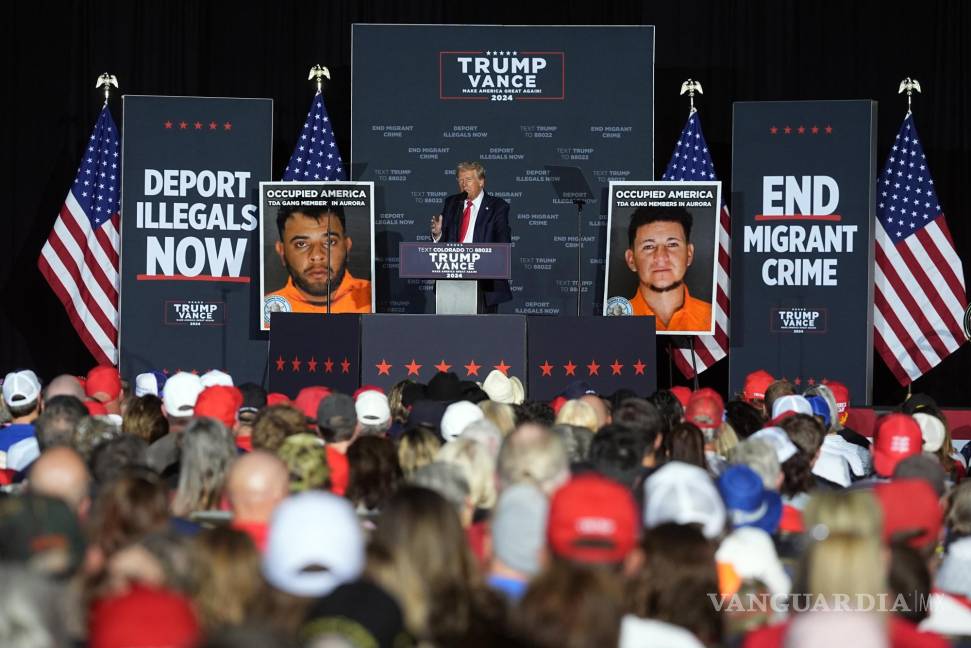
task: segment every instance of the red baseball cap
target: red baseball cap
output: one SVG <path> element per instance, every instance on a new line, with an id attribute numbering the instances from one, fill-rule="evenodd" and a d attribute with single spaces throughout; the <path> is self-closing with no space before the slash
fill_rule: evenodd
<path id="1" fill-rule="evenodd" d="M 636 507 L 630 491 L 617 483 L 595 474 L 587 473 L 573 478 L 553 495 L 550 505 L 547 527 L 547 540 L 553 553 L 572 561 L 591 564 L 620 563 L 636 544 L 639 523 Z"/>
<path id="2" fill-rule="evenodd" d="M 267 394 L 266 401 L 266 406 L 271 406 L 283 404 L 288 404 L 291 402 L 288 396 L 284 394 L 276 392 L 272 392 Z"/>
<path id="3" fill-rule="evenodd" d="M 909 546 L 919 549 L 927 546 L 937 541 L 943 522 L 943 512 L 935 491 L 927 482 L 921 479 L 899 479 L 891 482 L 878 484 L 874 488 L 874 494 L 882 508 L 884 517 L 883 534 L 884 540 L 889 543 L 896 534 L 922 532 L 906 541 Z"/>
<path id="4" fill-rule="evenodd" d="M 833 394 L 839 414 L 839 420 L 841 424 L 845 423 L 848 416 L 848 411 L 850 400 L 850 396 L 848 388 L 843 383 L 836 381 L 828 381 L 824 383 L 830 390 Z"/>
<path id="5" fill-rule="evenodd" d="M 681 404 L 682 408 L 686 408 L 691 398 L 692 394 L 691 390 L 687 387 L 683 386 L 674 386 L 668 390 L 674 395 Z"/>
<path id="6" fill-rule="evenodd" d="M 765 400 L 765 393 L 768 388 L 775 380 L 773 376 L 764 370 L 759 369 L 747 375 L 743 387 L 743 399 L 747 402 L 757 399 L 761 400 Z"/>
<path id="7" fill-rule="evenodd" d="M 881 418 L 877 423 L 872 451 L 875 469 L 878 475 L 885 477 L 891 476 L 897 464 L 908 457 L 921 453 L 922 449 L 922 435 L 919 425 L 910 415 L 895 413 Z"/>
<path id="8" fill-rule="evenodd" d="M 120 395 L 122 391 L 122 387 L 120 375 L 118 371 L 114 366 L 102 365 L 91 369 L 87 375 L 84 385 L 86 395 L 103 403 L 116 400 Z"/>
<path id="9" fill-rule="evenodd" d="M 205 388 L 199 395 L 196 401 L 194 412 L 194 417 L 209 417 L 220 421 L 228 428 L 235 426 L 237 410 L 243 405 L 243 395 L 237 387 L 219 385 Z"/>
<path id="10" fill-rule="evenodd" d="M 359 395 L 367 391 L 375 391 L 384 394 L 384 390 L 377 386 L 373 385 L 362 385 L 352 394 L 352 399 L 356 401 Z"/>
<path id="11" fill-rule="evenodd" d="M 566 397 L 561 395 L 556 397 L 550 402 L 550 406 L 553 410 L 554 414 L 558 414 L 560 410 L 565 404 L 568 400 Z"/>
<path id="12" fill-rule="evenodd" d="M 319 403 L 333 392 L 329 388 L 322 386 L 312 386 L 301 389 L 293 403 L 295 407 L 304 413 L 305 417 L 316 422 Z"/>
<path id="13" fill-rule="evenodd" d="M 724 409 L 720 400 L 714 398 L 709 394 L 700 392 L 693 395 L 686 408 L 684 417 L 685 421 L 692 423 L 702 430 L 715 430 L 722 424 L 723 420 Z"/>
<path id="14" fill-rule="evenodd" d="M 103 416 L 108 414 L 108 411 L 104 404 L 98 401 L 92 400 L 88 400 L 83 402 L 90 416 Z"/>
<path id="15" fill-rule="evenodd" d="M 89 647 L 94 648 L 192 648 L 201 637 L 201 630 L 189 599 L 172 591 L 135 585 L 131 590 L 123 594 L 100 600 L 93 606 L 89 620 Z"/>

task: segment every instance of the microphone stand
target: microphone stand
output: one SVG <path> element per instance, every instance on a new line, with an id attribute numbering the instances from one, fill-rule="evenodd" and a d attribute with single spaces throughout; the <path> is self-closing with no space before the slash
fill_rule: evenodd
<path id="1" fill-rule="evenodd" d="M 586 201 L 582 199 L 575 199 L 571 202 L 577 207 L 577 297 L 576 305 L 577 309 L 577 317 L 581 317 L 581 298 L 582 276 L 582 211 Z"/>

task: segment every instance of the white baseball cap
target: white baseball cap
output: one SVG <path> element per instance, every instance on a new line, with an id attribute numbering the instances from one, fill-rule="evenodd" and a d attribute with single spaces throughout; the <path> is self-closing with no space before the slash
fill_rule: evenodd
<path id="1" fill-rule="evenodd" d="M 679 461 L 673 461 L 663 465 L 645 481 L 644 526 L 649 529 L 671 521 L 678 524 L 701 524 L 703 534 L 709 539 L 716 538 L 726 529 L 726 511 L 722 498 L 708 473 L 700 467 Z"/>
<path id="2" fill-rule="evenodd" d="M 228 374 L 217 369 L 212 369 L 201 376 L 200 379 L 204 387 L 219 386 L 235 386 L 232 377 Z"/>
<path id="3" fill-rule="evenodd" d="M 474 422 L 484 418 L 484 413 L 478 406 L 468 401 L 458 401 L 448 406 L 443 414 L 440 425 L 441 435 L 446 442 L 450 441 L 460 436 L 468 425 Z"/>
<path id="4" fill-rule="evenodd" d="M 197 375 L 186 372 L 179 372 L 169 378 L 163 388 L 163 404 L 167 413 L 173 417 L 193 417 L 196 400 L 204 388 L 201 379 Z"/>
<path id="5" fill-rule="evenodd" d="M 780 464 L 784 463 L 798 452 L 798 449 L 788 436 L 784 430 L 779 427 L 773 426 L 764 428 L 750 435 L 749 439 L 765 441 L 771 445 L 775 451 Z"/>
<path id="6" fill-rule="evenodd" d="M 390 420 L 391 416 L 389 402 L 387 396 L 383 393 L 379 391 L 369 389 L 360 393 L 355 402 L 355 411 L 358 422 L 364 425 L 382 425 Z"/>
<path id="7" fill-rule="evenodd" d="M 364 536 L 352 506 L 345 499 L 323 491 L 307 491 L 286 499 L 277 506 L 271 520 L 266 550 L 262 563 L 262 571 L 268 582 L 278 589 L 290 594 L 303 597 L 318 597 L 327 595 L 341 584 L 356 580 L 364 568 Z"/>
<path id="8" fill-rule="evenodd" d="M 28 405 L 37 401 L 41 391 L 41 384 L 35 373 L 30 370 L 22 370 L 8 373 L 4 380 L 2 388 L 3 399 L 8 406 L 13 407 Z"/>

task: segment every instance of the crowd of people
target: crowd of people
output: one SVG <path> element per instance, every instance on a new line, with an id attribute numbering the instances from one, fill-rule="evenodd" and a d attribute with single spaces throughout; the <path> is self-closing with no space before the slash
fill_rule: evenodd
<path id="1" fill-rule="evenodd" d="M 442 372 L 425 384 L 403 380 L 386 392 L 368 385 L 349 395 L 318 386 L 305 388 L 292 399 L 214 370 L 203 375 L 143 373 L 125 382 L 115 368 L 99 366 L 84 376 L 60 375 L 43 384 L 31 370 L 12 371 L 3 380 L 0 413 L 0 580 L 0 645 L 13 647 L 172 648 L 481 646 L 670 648 L 840 645 L 928 647 L 971 644 L 971 480 L 964 480 L 969 457 L 954 448 L 946 418 L 930 397 L 917 394 L 877 421 L 871 440 L 846 426 L 850 395 L 841 383 L 818 384 L 800 394 L 794 385 L 758 370 L 729 401 L 711 389 L 672 388 L 647 396 L 624 390 L 605 396 L 578 380 L 550 403 L 527 400 L 520 380 L 495 370 L 479 385 Z"/>

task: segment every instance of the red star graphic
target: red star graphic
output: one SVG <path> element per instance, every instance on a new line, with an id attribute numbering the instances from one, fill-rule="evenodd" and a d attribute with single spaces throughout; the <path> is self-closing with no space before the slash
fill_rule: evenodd
<path id="1" fill-rule="evenodd" d="M 595 375 L 599 375 L 599 369 L 601 365 L 597 364 L 595 360 L 592 359 L 590 363 L 586 366 L 588 370 L 588 375 L 592 376 Z"/>
<path id="2" fill-rule="evenodd" d="M 810 386 L 814 386 L 816 383 L 815 379 L 811 377 L 807 381 Z"/>
<path id="3" fill-rule="evenodd" d="M 814 135 L 819 133 L 819 127 L 815 125 L 813 125 L 810 130 L 811 130 L 811 133 L 814 134 Z"/>
<path id="4" fill-rule="evenodd" d="M 824 128 L 826 134 L 832 134 L 833 130 L 833 128 L 829 125 L 828 125 Z"/>
<path id="5" fill-rule="evenodd" d="M 232 125 L 231 122 L 226 121 L 223 125 L 224 130 L 228 131 L 232 129 Z"/>
<path id="6" fill-rule="evenodd" d="M 798 134 L 805 134 L 806 129 L 805 128 L 804 126 L 800 125 L 797 130 Z"/>
<path id="7" fill-rule="evenodd" d="M 317 365 L 318 363 L 315 358 L 316 357 L 312 357 L 307 363 L 308 371 L 311 372 L 316 372 L 317 370 Z"/>
<path id="8" fill-rule="evenodd" d="M 330 357 L 328 357 L 324 362 L 324 369 L 326 373 L 332 373 L 334 363 Z"/>
<path id="9" fill-rule="evenodd" d="M 216 129 L 218 126 L 217 122 L 213 121 L 212 120 L 209 124 L 209 129 L 212 130 L 216 130 Z"/>
<path id="10" fill-rule="evenodd" d="M 546 359 L 543 364 L 538 366 L 542 372 L 542 376 L 552 376 L 552 370 L 554 366 L 550 364 Z"/>
<path id="11" fill-rule="evenodd" d="M 771 126 L 769 130 L 772 135 L 776 135 L 778 132 L 779 128 L 775 126 Z"/>
<path id="12" fill-rule="evenodd" d="M 612 375 L 621 375 L 621 371 L 624 365 L 618 362 L 620 361 L 616 359 L 610 366 L 612 371 Z"/>
<path id="13" fill-rule="evenodd" d="M 787 125 L 783 129 L 784 133 L 788 135 L 789 134 L 791 134 L 792 130 L 792 128 Z"/>
<path id="14" fill-rule="evenodd" d="M 169 374 L 169 370 L 167 368 L 163 368 L 162 372 L 164 375 L 168 375 Z"/>
<path id="15" fill-rule="evenodd" d="M 407 368 L 408 372 L 408 376 L 414 375 L 417 376 L 419 375 L 419 371 L 423 365 L 416 363 L 415 359 L 413 358 L 410 364 L 404 364 L 405 368 Z"/>
<path id="16" fill-rule="evenodd" d="M 575 370 L 577 365 L 573 364 L 572 360 L 568 360 L 568 363 L 564 367 L 565 371 L 565 375 L 571 376 L 575 376 Z"/>
<path id="17" fill-rule="evenodd" d="M 179 125 L 180 129 L 184 130 L 187 129 L 188 125 L 188 123 L 184 121 L 183 121 L 179 123 Z"/>
<path id="18" fill-rule="evenodd" d="M 644 371 L 647 366 L 638 358 L 637 362 L 632 365 L 635 371 L 635 375 L 644 375 Z"/>
<path id="19" fill-rule="evenodd" d="M 164 128 L 167 129 L 171 129 L 173 125 L 173 122 L 170 120 L 166 120 L 168 121 L 164 122 Z"/>
<path id="20" fill-rule="evenodd" d="M 442 359 L 441 362 L 433 366 L 440 372 L 445 373 L 451 369 L 452 365 L 446 363 L 444 359 Z"/>
<path id="21" fill-rule="evenodd" d="M 503 358 L 498 365 L 494 365 L 494 369 L 499 371 L 508 376 L 508 372 L 512 365 L 505 364 Z"/>
<path id="22" fill-rule="evenodd" d="M 194 375 L 198 375 L 198 370 L 196 369 L 192 369 L 191 372 Z"/>
<path id="23" fill-rule="evenodd" d="M 299 372 L 301 362 L 297 356 L 296 355 L 292 361 L 290 361 L 290 362 L 292 369 L 293 372 Z"/>
<path id="24" fill-rule="evenodd" d="M 349 370 L 351 365 L 350 361 L 345 357 L 343 361 L 340 363 L 341 367 L 342 374 L 349 374 Z"/>
<path id="25" fill-rule="evenodd" d="M 481 367 L 482 366 L 475 363 L 474 359 L 467 364 L 463 365 L 467 371 L 467 377 L 472 375 L 479 376 L 478 372 Z"/>
<path id="26" fill-rule="evenodd" d="M 387 364 L 386 360 L 382 359 L 381 363 L 375 365 L 378 370 L 379 374 L 377 375 L 390 375 L 389 372 L 393 365 Z"/>
<path id="27" fill-rule="evenodd" d="M 802 382 L 801 378 L 797 377 L 793 380 L 793 384 L 799 386 Z"/>
<path id="28" fill-rule="evenodd" d="M 201 130 L 203 126 L 203 125 L 200 121 L 196 121 L 194 124 L 194 128 L 197 130 Z"/>

